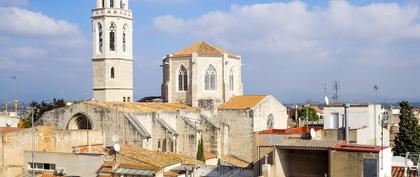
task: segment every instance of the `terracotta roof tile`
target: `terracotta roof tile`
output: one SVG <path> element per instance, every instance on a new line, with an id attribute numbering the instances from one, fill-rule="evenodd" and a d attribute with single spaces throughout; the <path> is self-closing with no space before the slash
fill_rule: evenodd
<path id="1" fill-rule="evenodd" d="M 226 155 L 222 156 L 222 161 L 226 163 L 231 164 L 233 166 L 244 168 L 245 168 L 249 167 L 250 163 L 246 161 L 232 155 Z"/>
<path id="2" fill-rule="evenodd" d="M 404 177 L 404 167 L 397 167 L 393 166 L 392 169 L 392 177 Z M 419 177 L 419 175 L 414 172 L 416 171 L 408 170 L 407 173 L 407 177 Z"/>
<path id="3" fill-rule="evenodd" d="M 204 159 L 206 160 L 210 159 L 217 158 L 217 155 L 215 153 L 207 151 L 204 151 Z"/>
<path id="4" fill-rule="evenodd" d="M 243 110 L 252 108 L 255 106 L 267 96 L 233 96 L 229 101 L 222 104 L 218 107 L 218 109 L 223 110 Z"/>
<path id="5" fill-rule="evenodd" d="M 180 110 L 195 111 L 196 109 L 192 107 L 185 104 L 177 103 L 144 103 L 132 102 L 134 103 L 126 102 L 107 102 L 91 101 L 87 101 L 89 102 L 84 102 L 84 103 L 95 106 L 102 107 L 113 110 L 118 109 L 118 111 L 130 113 L 141 112 L 146 112 L 167 111 L 175 111 Z"/>
<path id="6" fill-rule="evenodd" d="M 132 145 L 121 145 L 121 149 L 120 154 L 131 158 L 144 163 L 163 168 L 164 167 L 172 165 L 178 163 L 190 164 L 194 164 L 199 163 L 198 161 L 191 157 L 189 157 L 182 155 L 174 153 L 166 152 L 160 152 L 147 150 L 139 147 L 135 147 Z"/>
<path id="7" fill-rule="evenodd" d="M 200 41 L 187 47 L 181 50 L 174 53 L 173 56 L 174 57 L 183 57 L 190 56 L 193 54 L 191 53 L 196 53 L 201 57 L 219 57 L 223 55 L 224 53 L 228 54 L 228 57 L 231 58 L 236 59 L 240 59 L 239 57 L 235 55 L 224 50 L 225 49 L 218 48 L 214 46 L 203 41 Z"/>
<path id="8" fill-rule="evenodd" d="M 164 177 L 177 177 L 181 175 L 173 171 L 168 171 L 164 173 Z"/>
<path id="9" fill-rule="evenodd" d="M 0 128 L 0 134 L 14 132 L 24 130 L 23 128 L 19 128 L 7 127 L 2 127 L 4 128 Z"/>
<path id="10" fill-rule="evenodd" d="M 309 130 L 312 128 L 316 131 L 321 130 L 324 128 L 317 127 L 297 127 L 297 128 L 279 129 L 269 129 L 255 132 L 258 134 L 300 134 L 309 133 Z"/>

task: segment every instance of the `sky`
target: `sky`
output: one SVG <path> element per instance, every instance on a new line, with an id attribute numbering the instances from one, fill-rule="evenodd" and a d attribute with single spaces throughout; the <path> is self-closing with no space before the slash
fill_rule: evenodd
<path id="1" fill-rule="evenodd" d="M 339 100 L 347 102 L 375 102 L 374 84 L 379 86 L 378 95 L 381 102 L 397 102 L 403 100 L 420 102 L 420 4 L 418 0 L 396 1 L 387 0 L 365 1 L 346 1 L 342 0 L 326 1 L 219 0 L 130 0 L 130 7 L 134 14 L 134 76 L 135 98 L 139 99 L 145 96 L 159 96 L 162 78 L 160 65 L 164 56 L 202 40 L 241 56 L 243 64 L 242 77 L 245 95 L 260 95 L 271 94 L 284 103 L 321 102 L 324 98 L 324 83 L 331 89 L 333 81 L 340 81 Z M 15 95 L 24 102 L 63 98 L 67 100 L 86 100 L 92 97 L 91 28 L 91 11 L 95 4 L 95 0 L 0 0 L 0 103 L 10 102 Z M 10 76 L 16 76 L 16 87 L 14 81 Z"/>

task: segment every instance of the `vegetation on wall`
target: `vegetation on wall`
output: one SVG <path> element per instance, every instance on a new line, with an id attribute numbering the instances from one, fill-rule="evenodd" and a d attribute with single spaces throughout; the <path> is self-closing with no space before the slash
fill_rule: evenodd
<path id="1" fill-rule="evenodd" d="M 32 115 L 33 113 L 34 121 L 35 122 L 40 119 L 43 114 L 48 111 L 62 107 L 66 106 L 66 103 L 64 99 L 55 99 L 55 98 L 51 101 L 53 102 L 44 102 L 46 101 L 38 102 L 34 101 L 30 103 L 30 106 L 32 109 L 26 118 L 22 119 L 19 123 L 19 127 L 22 128 L 28 128 L 32 127 Z"/>

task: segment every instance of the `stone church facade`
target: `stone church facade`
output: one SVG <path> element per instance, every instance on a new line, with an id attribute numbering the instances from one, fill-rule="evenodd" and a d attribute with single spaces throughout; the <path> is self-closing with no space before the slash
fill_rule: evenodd
<path id="1" fill-rule="evenodd" d="M 271 95 L 244 96 L 241 72 L 242 66 L 241 57 L 202 41 L 187 47 L 164 58 L 163 65 L 162 102 L 133 102 L 132 41 L 132 16 L 131 11 L 128 7 L 128 0 L 97 0 L 97 6 L 93 11 L 92 23 L 93 29 L 93 99 L 50 111 L 44 114 L 37 124 L 44 124 L 53 125 L 59 129 L 82 129 L 97 130 L 104 135 L 105 146 L 113 145 L 112 136 L 116 135 L 120 136 L 120 143 L 133 144 L 149 150 L 181 153 L 192 157 L 196 156 L 198 142 L 203 139 L 204 151 L 214 153 L 222 162 L 224 157 L 235 158 L 249 163 L 253 162 L 254 152 L 253 132 L 265 129 L 287 129 L 287 117 L 286 108 Z"/>

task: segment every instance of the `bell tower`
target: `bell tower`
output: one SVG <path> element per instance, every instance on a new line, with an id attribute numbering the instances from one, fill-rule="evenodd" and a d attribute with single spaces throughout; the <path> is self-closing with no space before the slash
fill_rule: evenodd
<path id="1" fill-rule="evenodd" d="M 133 65 L 132 42 L 132 25 L 133 17 L 128 5 L 128 0 L 96 0 L 96 8 L 93 9 L 92 22 L 93 31 L 92 43 L 93 59 L 92 57 L 93 67 L 93 99 L 98 101 L 113 102 L 133 102 Z"/>

